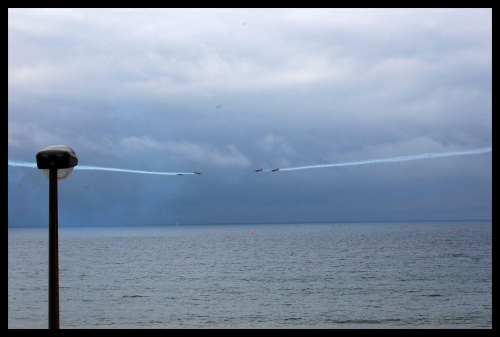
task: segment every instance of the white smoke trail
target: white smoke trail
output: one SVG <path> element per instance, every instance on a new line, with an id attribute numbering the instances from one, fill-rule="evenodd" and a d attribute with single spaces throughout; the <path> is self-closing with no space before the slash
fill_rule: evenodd
<path id="1" fill-rule="evenodd" d="M 384 163 L 415 160 L 421 159 L 436 158 L 455 156 L 476 154 L 480 154 L 492 151 L 492 147 L 488 147 L 479 149 L 464 151 L 459 151 L 439 153 L 430 153 L 415 155 L 396 157 L 380 159 L 363 160 L 359 161 L 346 162 L 327 164 L 313 165 L 296 167 L 286 168 L 280 168 L 278 172 L 285 171 L 300 170 L 305 169 L 320 168 L 333 167 L 346 166 L 361 165 L 377 163 Z M 262 171 L 271 171 L 270 169 Z"/>
<path id="2" fill-rule="evenodd" d="M 102 167 L 92 166 L 78 165 L 74 167 L 74 170 L 97 170 L 104 171 L 119 172 L 132 173 L 141 174 L 164 175 L 191 175 L 196 173 L 186 172 L 158 172 L 150 171 L 134 170 L 115 168 Z M 19 161 L 15 161 L 8 159 L 8 165 L 13 166 L 19 166 L 24 167 L 37 168 L 37 163 L 31 163 Z"/>
<path id="3" fill-rule="evenodd" d="M 164 175 L 187 175 L 196 174 L 193 172 L 194 173 L 188 172 L 190 173 L 184 172 L 158 172 L 152 171 L 132 170 L 128 169 L 110 168 L 103 167 L 89 166 L 78 166 L 78 165 L 73 168 L 76 170 L 101 170 L 106 171 L 121 172 L 132 173 L 143 174 Z"/>
<path id="4" fill-rule="evenodd" d="M 14 166 L 27 167 L 37 168 L 37 164 L 36 163 L 32 163 L 17 161 L 13 161 L 9 159 L 8 161 L 8 165 L 10 166 Z"/>

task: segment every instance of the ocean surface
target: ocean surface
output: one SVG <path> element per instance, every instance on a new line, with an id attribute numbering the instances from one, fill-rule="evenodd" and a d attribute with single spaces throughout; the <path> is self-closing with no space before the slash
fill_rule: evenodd
<path id="1" fill-rule="evenodd" d="M 492 221 L 445 221 L 440 222 L 339 223 L 304 224 L 173 225 L 165 226 L 59 228 L 60 329 L 104 329 L 344 329 L 492 329 Z M 48 228 L 8 228 L 8 329 L 48 328 Z"/>

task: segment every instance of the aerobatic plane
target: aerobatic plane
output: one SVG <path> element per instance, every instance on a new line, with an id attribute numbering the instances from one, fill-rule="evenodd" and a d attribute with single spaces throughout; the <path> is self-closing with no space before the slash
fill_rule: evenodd
<path id="1" fill-rule="evenodd" d="M 260 172 L 264 169 L 260 168 L 258 169 L 256 169 L 255 172 Z"/>
<path id="2" fill-rule="evenodd" d="M 200 175 L 202 173 L 198 171 L 193 172 L 198 175 Z"/>
<path id="3" fill-rule="evenodd" d="M 273 172 L 279 171 L 279 168 L 275 168 L 275 169 L 270 170 Z"/>

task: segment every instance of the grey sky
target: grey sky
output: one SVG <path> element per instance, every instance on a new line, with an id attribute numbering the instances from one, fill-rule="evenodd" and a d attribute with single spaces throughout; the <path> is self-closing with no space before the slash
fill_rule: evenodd
<path id="1" fill-rule="evenodd" d="M 50 145 L 67 145 L 74 149 L 82 165 L 150 171 L 183 172 L 201 171 L 203 175 L 159 176 L 112 172 L 75 170 L 70 178 L 59 183 L 59 221 L 61 226 L 80 225 L 190 223 L 490 219 L 492 210 L 492 153 L 392 163 L 281 172 L 253 172 L 257 168 L 289 167 L 384 158 L 436 152 L 463 151 L 492 146 L 492 9 L 8 9 L 8 159 L 35 163 L 36 152 Z M 47 225 L 48 181 L 39 169 L 9 166 L 8 226 Z"/>

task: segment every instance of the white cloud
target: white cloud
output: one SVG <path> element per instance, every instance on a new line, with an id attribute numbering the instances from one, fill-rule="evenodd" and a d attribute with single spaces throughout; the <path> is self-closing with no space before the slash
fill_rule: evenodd
<path id="1" fill-rule="evenodd" d="M 267 153 L 273 153 L 281 155 L 291 155 L 295 153 L 285 137 L 272 134 L 268 134 L 260 140 L 258 140 L 257 144 L 258 148 Z"/>
<path id="2" fill-rule="evenodd" d="M 130 137 L 120 140 L 120 145 L 124 151 L 143 151 L 154 150 L 163 148 L 162 144 L 161 144 L 153 137 L 147 135 L 140 137 Z"/>
<path id="3" fill-rule="evenodd" d="M 233 145 L 228 145 L 223 149 L 218 149 L 208 144 L 199 144 L 187 141 L 168 141 L 165 147 L 170 151 L 174 153 L 177 158 L 183 160 L 191 161 L 206 165 L 221 166 L 227 166 L 246 167 L 250 165 L 249 159 L 245 156 Z"/>
<path id="4" fill-rule="evenodd" d="M 8 123 L 8 142 L 9 148 L 16 150 L 26 149 L 34 151 L 38 151 L 50 145 L 63 144 L 63 139 L 55 133 L 41 129 L 34 123 L 29 122 L 27 123 L 21 123 L 9 120 Z"/>

